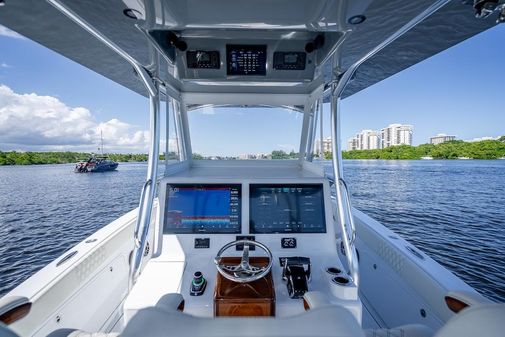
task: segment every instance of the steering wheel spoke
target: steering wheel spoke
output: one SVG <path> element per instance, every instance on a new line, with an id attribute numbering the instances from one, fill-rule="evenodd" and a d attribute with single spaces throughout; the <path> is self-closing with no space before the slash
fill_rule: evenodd
<path id="1" fill-rule="evenodd" d="M 239 268 L 240 270 L 240 265 L 234 265 L 236 266 L 228 265 L 223 265 L 225 264 L 221 265 L 221 267 L 225 270 L 230 271 L 228 272 L 233 272 L 240 271 Z"/>
<path id="2" fill-rule="evenodd" d="M 273 262 L 272 254 L 266 246 L 256 241 L 250 240 L 238 240 L 229 243 L 222 247 L 215 258 L 215 263 L 219 273 L 224 277 L 232 281 L 242 283 L 251 282 L 259 279 L 265 276 L 271 269 Z M 239 265 L 231 265 L 222 263 L 222 253 L 231 247 L 241 245 L 243 246 L 242 256 Z M 250 250 L 250 246 L 257 246 L 266 252 L 268 256 L 268 262 L 267 266 L 260 267 L 251 265 L 249 256 Z"/>

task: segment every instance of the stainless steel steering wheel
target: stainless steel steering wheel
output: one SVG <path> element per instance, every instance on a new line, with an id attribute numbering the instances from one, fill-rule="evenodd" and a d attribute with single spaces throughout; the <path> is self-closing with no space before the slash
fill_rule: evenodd
<path id="1" fill-rule="evenodd" d="M 273 263 L 273 259 L 271 251 L 264 245 L 256 241 L 248 240 L 236 240 L 225 245 L 221 248 L 214 259 L 218 272 L 224 277 L 229 280 L 240 283 L 245 283 L 257 280 L 267 275 L 271 268 Z M 256 246 L 265 251 L 268 256 L 268 262 L 267 266 L 259 267 L 254 266 L 249 263 L 249 246 Z M 228 249 L 238 245 L 243 245 L 243 252 L 240 263 L 237 265 L 227 265 L 222 262 L 222 254 Z"/>

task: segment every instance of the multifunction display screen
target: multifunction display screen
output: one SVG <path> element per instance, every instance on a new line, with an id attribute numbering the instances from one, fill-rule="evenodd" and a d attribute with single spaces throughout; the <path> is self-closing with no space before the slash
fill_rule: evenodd
<path id="1" fill-rule="evenodd" d="M 250 233 L 326 233 L 324 209 L 324 196 L 322 184 L 300 184 L 280 185 L 250 184 Z"/>
<path id="2" fill-rule="evenodd" d="M 227 75 L 238 75 L 242 76 L 247 75 L 266 75 L 266 64 L 267 54 L 265 45 L 227 45 Z"/>
<path id="3" fill-rule="evenodd" d="M 274 52 L 273 61 L 273 68 L 276 70 L 305 70 L 306 60 L 306 52 Z"/>
<path id="4" fill-rule="evenodd" d="M 167 185 L 163 232 L 166 234 L 175 233 L 241 233 L 241 184 L 226 185 L 216 184 L 195 185 L 185 184 L 170 184 Z"/>

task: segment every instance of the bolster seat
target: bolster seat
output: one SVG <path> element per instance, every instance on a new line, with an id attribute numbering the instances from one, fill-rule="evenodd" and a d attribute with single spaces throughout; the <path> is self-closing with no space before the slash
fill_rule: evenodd
<path id="1" fill-rule="evenodd" d="M 120 337 L 167 337 L 171 336 L 184 337 L 254 337 L 258 336 L 273 337 L 364 337 L 363 331 L 356 320 L 348 310 L 342 307 L 333 305 L 318 307 L 297 315 L 283 318 L 267 317 L 220 317 L 212 318 L 192 316 L 173 309 L 178 301 L 174 299 L 173 294 L 163 296 L 156 306 L 139 310 L 128 323 Z M 166 305 L 170 303 L 171 309 Z"/>

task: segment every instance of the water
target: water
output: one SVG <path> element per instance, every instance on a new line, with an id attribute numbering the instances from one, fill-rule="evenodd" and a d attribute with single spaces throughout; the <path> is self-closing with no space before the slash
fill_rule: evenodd
<path id="1" fill-rule="evenodd" d="M 404 237 L 488 297 L 505 302 L 505 193 L 505 160 L 499 161 L 345 161 L 345 175 L 351 190 L 354 205 Z M 118 171 L 96 174 L 73 174 L 73 165 L 17 166 L 0 167 L 0 296 L 10 290 L 68 249 L 111 221 L 136 207 L 147 166 L 143 163 L 121 163 Z"/>
<path id="2" fill-rule="evenodd" d="M 412 243 L 487 297 L 499 301 L 505 301 L 505 160 L 485 161 L 468 160 L 446 161 L 371 161 L 346 161 L 344 174 L 352 193 L 353 206 L 365 212 Z"/>

